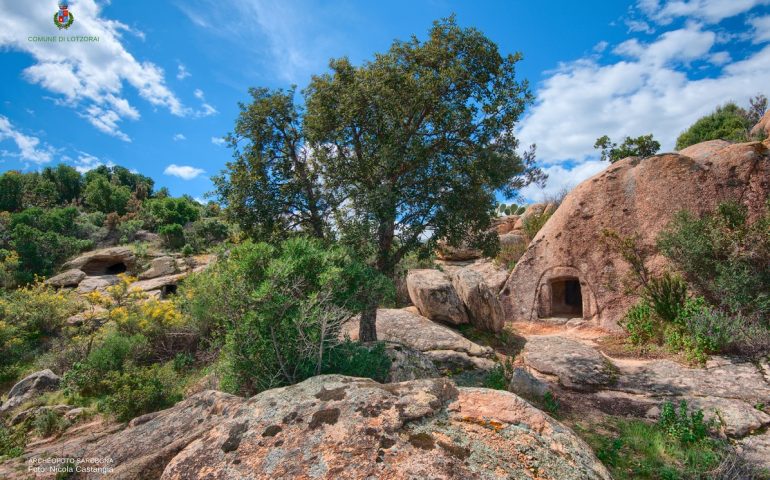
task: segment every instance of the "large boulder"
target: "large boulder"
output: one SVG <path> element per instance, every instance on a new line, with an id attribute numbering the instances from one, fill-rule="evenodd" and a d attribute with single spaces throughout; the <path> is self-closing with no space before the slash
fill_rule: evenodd
<path id="1" fill-rule="evenodd" d="M 64 265 L 64 268 L 81 270 L 90 276 L 107 275 L 115 275 L 132 269 L 135 265 L 136 257 L 132 249 L 128 247 L 112 247 L 88 252 L 71 260 Z"/>
<path id="2" fill-rule="evenodd" d="M 84 294 L 96 291 L 103 291 L 108 287 L 118 284 L 120 282 L 120 278 L 115 275 L 102 275 L 100 276 L 87 277 L 79 283 L 76 291 L 81 294 Z"/>
<path id="3" fill-rule="evenodd" d="M 450 245 L 445 241 L 442 240 L 437 243 L 436 254 L 439 259 L 450 261 L 461 261 L 472 260 L 480 258 L 484 255 L 481 250 L 469 247 L 466 245 L 462 245 L 454 247 Z"/>
<path id="4" fill-rule="evenodd" d="M 411 301 L 419 310 L 422 315 L 434 321 L 455 325 L 461 325 L 469 322 L 468 315 L 462 302 L 456 292 L 448 275 L 438 270 L 430 269 L 417 269 L 407 272 L 407 287 Z"/>
<path id="5" fill-rule="evenodd" d="M 739 201 L 748 207 L 751 219 L 763 213 L 770 188 L 770 160 L 767 141 L 728 145 L 717 143 L 690 147 L 679 154 L 663 154 L 644 159 L 628 158 L 619 161 L 578 186 L 568 194 L 550 219 L 535 237 L 517 263 L 500 296 L 509 321 L 532 321 L 557 316 L 580 317 L 606 329 L 618 329 L 618 321 L 636 300 L 633 296 L 625 295 L 622 282 L 631 269 L 618 250 L 604 241 L 603 230 L 611 230 L 625 237 L 638 236 L 638 247 L 654 252 L 656 239 L 676 212 L 687 209 L 698 215 L 715 210 L 719 203 L 728 200 Z M 661 274 L 668 266 L 660 254 L 651 254 L 646 265 L 653 275 Z"/>
<path id="6" fill-rule="evenodd" d="M 578 341 L 558 336 L 529 337 L 524 348 L 523 356 L 525 364 L 531 368 L 545 374 L 556 376 L 563 387 L 579 391 L 594 391 L 613 384 L 616 380 L 617 375 L 614 366 L 598 351 Z"/>
<path id="7" fill-rule="evenodd" d="M 178 270 L 176 260 L 172 257 L 164 256 L 162 257 L 154 258 L 151 262 L 149 269 L 139 274 L 138 278 L 141 280 L 146 280 L 175 274 Z"/>
<path id="8" fill-rule="evenodd" d="M 86 278 L 86 273 L 78 269 L 70 269 L 51 278 L 46 281 L 47 284 L 57 288 L 76 287 L 80 284 L 80 282 Z"/>
<path id="9" fill-rule="evenodd" d="M 59 387 L 60 377 L 55 374 L 49 369 L 45 369 L 34 373 L 26 377 L 14 385 L 8 393 L 8 398 L 0 407 L 0 414 L 3 414 L 19 406 L 28 401 L 33 399 L 46 392 L 53 391 Z"/>
<path id="10" fill-rule="evenodd" d="M 496 292 L 486 283 L 483 276 L 472 268 L 465 267 L 452 274 L 452 284 L 459 297 L 464 304 L 469 314 L 470 321 L 476 328 L 496 333 L 502 331 L 505 321 L 503 309 Z"/>
<path id="11" fill-rule="evenodd" d="M 383 385 L 367 379 L 329 375 L 314 377 L 294 386 L 265 391 L 248 400 L 212 391 L 200 393 L 167 410 L 141 417 L 112 433 L 65 438 L 35 448 L 23 456 L 28 459 L 56 458 L 109 459 L 100 473 L 82 473 L 78 478 L 136 480 L 226 479 L 311 478 L 322 479 L 419 478 L 466 479 L 535 478 L 568 480 L 610 479 L 610 475 L 585 442 L 565 426 L 513 394 L 494 390 L 457 387 L 446 379 L 430 379 Z M 24 468 L 19 459 L 0 466 L 0 475 L 13 476 L 16 469 Z M 28 473 L 32 478 L 55 478 L 55 473 Z"/>
<path id="12" fill-rule="evenodd" d="M 403 309 L 379 309 L 377 313 L 376 326 L 378 339 L 402 344 L 421 352 L 433 361 L 439 369 L 444 370 L 454 371 L 458 368 L 487 370 L 493 368 L 495 364 L 493 360 L 494 354 L 492 348 L 481 346 L 472 342 L 453 330 L 421 316 Z M 354 340 L 358 340 L 359 319 L 355 318 L 343 326 L 342 334 Z"/>

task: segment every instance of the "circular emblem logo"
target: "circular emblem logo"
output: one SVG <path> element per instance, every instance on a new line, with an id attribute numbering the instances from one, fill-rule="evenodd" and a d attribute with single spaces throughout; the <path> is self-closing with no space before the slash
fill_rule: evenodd
<path id="1" fill-rule="evenodd" d="M 74 21 L 74 17 L 72 13 L 68 11 L 67 5 L 65 3 L 62 8 L 60 5 L 60 10 L 55 13 L 53 17 L 54 23 L 59 29 L 68 29 L 72 25 Z"/>

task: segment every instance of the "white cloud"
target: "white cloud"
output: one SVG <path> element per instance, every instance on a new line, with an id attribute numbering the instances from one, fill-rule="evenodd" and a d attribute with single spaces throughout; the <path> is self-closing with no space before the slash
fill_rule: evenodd
<path id="1" fill-rule="evenodd" d="M 671 23 L 675 18 L 686 17 L 700 20 L 709 23 L 718 23 L 723 20 L 749 11 L 758 5 L 770 5 L 770 0 L 650 0 L 639 0 L 638 6 L 649 18 L 658 23 L 664 25 Z"/>
<path id="2" fill-rule="evenodd" d="M 194 90 L 193 94 L 196 98 L 202 102 L 200 110 L 195 111 L 194 115 L 197 117 L 206 117 L 218 114 L 218 112 L 215 107 L 206 102 L 205 95 L 203 91 L 199 88 Z"/>
<path id="3" fill-rule="evenodd" d="M 753 43 L 762 43 L 770 41 L 770 14 L 765 16 L 751 18 L 748 23 L 753 27 Z"/>
<path id="4" fill-rule="evenodd" d="M 194 96 L 198 99 L 200 100 L 204 100 L 204 92 L 200 89 L 196 89 L 194 92 Z"/>
<path id="5" fill-rule="evenodd" d="M 0 142 L 7 140 L 13 141 L 16 145 L 18 152 L 11 152 L 3 150 L 1 155 L 16 157 L 24 161 L 28 161 L 38 164 L 44 164 L 50 162 L 56 152 L 54 148 L 47 144 L 41 142 L 39 138 L 32 136 L 26 135 L 15 128 L 7 117 L 0 115 Z"/>
<path id="6" fill-rule="evenodd" d="M 141 97 L 153 106 L 166 108 L 174 115 L 183 116 L 189 113 L 165 83 L 163 70 L 153 63 L 138 61 L 121 43 L 122 32 L 129 32 L 142 37 L 140 33 L 119 22 L 101 17 L 101 5 L 94 0 L 79 0 L 72 8 L 76 20 L 67 32 L 68 36 L 98 36 L 100 41 L 69 46 L 63 56 L 63 46 L 57 43 L 28 41 L 30 35 L 59 35 L 51 21 L 52 9 L 50 2 L 4 2 L 0 22 L 0 47 L 25 52 L 34 57 L 35 63 L 23 71 L 23 78 L 57 95 L 59 103 L 74 108 L 94 126 L 101 131 L 126 141 L 130 138 L 120 130 L 120 122 L 125 119 L 135 120 L 139 118 L 139 112 L 124 96 L 123 88 L 126 83 L 136 89 Z"/>
<path id="7" fill-rule="evenodd" d="M 179 80 L 183 80 L 191 76 L 191 75 L 187 70 L 185 65 L 180 63 L 179 65 L 178 63 L 178 71 L 176 77 Z"/>
<path id="8" fill-rule="evenodd" d="M 226 144 L 226 140 L 224 138 L 218 137 L 213 137 L 212 136 L 211 141 L 214 145 L 220 146 L 224 146 Z"/>
<path id="9" fill-rule="evenodd" d="M 175 164 L 171 164 L 165 169 L 164 174 L 181 178 L 185 180 L 190 180 L 195 178 L 206 172 L 202 169 L 190 166 L 180 166 Z"/>
<path id="10" fill-rule="evenodd" d="M 81 173 L 85 173 L 98 167 L 102 165 L 106 165 L 111 167 L 115 165 L 110 161 L 104 162 L 99 158 L 86 152 L 80 151 L 78 154 L 78 158 L 73 163 L 75 169 Z"/>
<path id="11" fill-rule="evenodd" d="M 174 142 L 182 141 L 186 140 L 186 136 L 180 133 L 176 133 L 172 138 Z"/>
<path id="12" fill-rule="evenodd" d="M 559 165 L 548 166 L 543 168 L 544 172 L 550 176 L 544 188 L 534 185 L 530 185 L 522 189 L 519 194 L 525 199 L 532 202 L 540 202 L 547 198 L 552 198 L 563 190 L 571 190 L 583 181 L 604 170 L 609 166 L 608 162 L 597 160 L 589 160 L 569 168 Z"/>
<path id="13" fill-rule="evenodd" d="M 664 33 L 648 46 L 633 38 L 617 47 L 614 51 L 628 57 L 612 64 L 602 64 L 590 56 L 562 66 L 540 85 L 536 94 L 537 101 L 522 120 L 517 132 L 523 144 L 537 143 L 540 162 L 547 166 L 577 161 L 582 162 L 597 158 L 593 145 L 596 139 L 605 134 L 617 141 L 626 136 L 637 136 L 651 133 L 661 142 L 663 151 L 670 151 L 674 148 L 676 137 L 697 119 L 711 112 L 715 107 L 728 101 L 746 104 L 751 96 L 767 89 L 767 80 L 770 76 L 770 45 L 722 67 L 717 73 L 692 79 L 687 75 L 687 63 L 699 61 L 720 62 L 726 60 L 725 54 L 709 52 L 715 41 L 713 34 L 690 24 L 687 28 Z"/>
<path id="14" fill-rule="evenodd" d="M 624 21 L 628 28 L 628 32 L 638 32 L 650 34 L 654 33 L 655 29 L 650 26 L 647 22 L 638 20 L 628 19 Z"/>
<path id="15" fill-rule="evenodd" d="M 593 47 L 593 51 L 597 53 L 602 53 L 606 50 L 609 45 L 610 44 L 606 41 L 600 41 Z"/>
<path id="16" fill-rule="evenodd" d="M 714 65 L 721 66 L 729 63 L 733 60 L 729 52 L 723 51 L 719 51 L 721 52 L 716 52 L 708 56 L 708 60 Z"/>

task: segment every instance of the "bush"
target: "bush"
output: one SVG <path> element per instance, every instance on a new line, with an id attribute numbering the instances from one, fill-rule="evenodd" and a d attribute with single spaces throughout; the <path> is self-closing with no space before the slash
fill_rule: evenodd
<path id="1" fill-rule="evenodd" d="M 539 214 L 535 214 L 528 217 L 523 221 L 523 228 L 528 238 L 532 240 L 539 231 L 546 223 L 551 216 L 551 213 L 541 213 Z"/>
<path id="2" fill-rule="evenodd" d="M 680 312 L 684 306 L 687 296 L 687 284 L 678 276 L 667 273 L 662 276 L 657 278 L 652 278 L 644 287 L 642 295 L 643 300 L 651 307 L 660 318 L 667 322 L 675 322 Z"/>
<path id="3" fill-rule="evenodd" d="M 25 430 L 21 426 L 9 427 L 0 422 L 0 461 L 4 460 L 8 458 L 13 458 L 21 456 L 24 452 L 27 440 L 27 435 Z"/>
<path id="4" fill-rule="evenodd" d="M 513 269 L 518 261 L 527 249 L 527 245 L 523 243 L 518 243 L 514 244 L 502 245 L 495 258 L 497 264 L 503 266 L 509 270 Z"/>
<path id="5" fill-rule="evenodd" d="M 194 251 L 203 251 L 211 247 L 228 239 L 230 232 L 228 225 L 216 219 L 206 218 L 194 222 L 185 229 L 185 237 Z"/>
<path id="6" fill-rule="evenodd" d="M 182 397 L 179 387 L 179 379 L 171 364 L 161 366 L 156 364 L 149 367 L 132 367 L 121 373 L 114 372 L 108 376 L 107 382 L 110 393 L 101 404 L 100 409 L 115 416 L 118 421 L 128 421 L 138 416 L 167 408 L 179 401 Z"/>
<path id="7" fill-rule="evenodd" d="M 681 150 L 689 146 L 706 141 L 720 139 L 729 141 L 740 142 L 749 140 L 749 132 L 754 124 L 748 117 L 747 112 L 733 103 L 728 103 L 723 106 L 718 107 L 714 112 L 699 119 L 677 138 L 676 149 Z"/>
<path id="8" fill-rule="evenodd" d="M 217 345 L 224 338 L 223 363 L 223 387 L 229 391 L 250 394 L 270 388 L 297 382 L 324 371 L 327 355 L 339 342 L 340 325 L 374 298 L 379 298 L 392 290 L 387 280 L 372 269 L 354 260 L 348 252 L 338 247 L 325 248 L 319 241 L 296 237 L 277 246 L 247 242 L 232 249 L 203 276 L 194 275 L 183 284 L 180 296 L 183 311 L 192 318 L 200 336 L 212 337 Z"/>
<path id="9" fill-rule="evenodd" d="M 0 295 L 0 367 L 0 382 L 13 379 L 17 375 L 20 364 L 30 361 L 46 350 L 51 340 L 59 331 L 68 317 L 76 313 L 78 306 L 77 299 L 69 292 L 57 291 L 43 284 L 39 283 Z"/>
<path id="10" fill-rule="evenodd" d="M 135 241 L 137 232 L 143 228 L 143 221 L 136 219 L 124 221 L 118 224 L 117 229 L 119 243 L 130 243 Z"/>
<path id="11" fill-rule="evenodd" d="M 770 263 L 770 201 L 765 215 L 749 225 L 746 207 L 736 203 L 729 202 L 721 204 L 715 213 L 698 218 L 685 211 L 679 212 L 658 238 L 658 248 L 684 275 L 687 281 L 712 305 L 733 314 L 740 313 L 747 317 L 770 318 L 770 271 L 767 267 Z"/>
<path id="12" fill-rule="evenodd" d="M 35 416 L 32 422 L 32 426 L 35 431 L 40 437 L 45 438 L 54 435 L 58 435 L 69 427 L 70 423 L 63 415 L 50 408 L 45 408 Z"/>
<path id="13" fill-rule="evenodd" d="M 322 368 L 322 374 L 337 374 L 365 378 L 370 378 L 376 381 L 384 383 L 387 379 L 392 362 L 385 352 L 385 344 L 379 341 L 373 345 L 363 345 L 350 341 L 345 341 L 330 348 L 326 357 L 324 366 Z M 314 372 L 307 372 L 307 376 L 312 376 Z"/>
<path id="14" fill-rule="evenodd" d="M 16 286 L 16 279 L 18 275 L 19 263 L 19 255 L 14 251 L 9 251 L 4 249 L 0 249 L 0 288 L 10 289 Z"/>
<path id="15" fill-rule="evenodd" d="M 687 401 L 681 400 L 678 411 L 671 402 L 667 402 L 662 406 L 660 416 L 658 421 L 658 425 L 667 435 L 683 444 L 691 444 L 702 440 L 708 437 L 713 422 L 708 423 L 704 422 L 704 415 L 701 409 L 688 413 Z"/>
<path id="16" fill-rule="evenodd" d="M 633 345 L 642 346 L 652 343 L 656 343 L 659 341 L 660 329 L 659 323 L 654 315 L 653 309 L 645 302 L 642 301 L 631 307 L 625 316 L 621 324 L 625 328 L 629 335 L 629 340 Z"/>
<path id="17" fill-rule="evenodd" d="M 660 143 L 653 139 L 653 135 L 649 134 L 640 136 L 636 138 L 626 137 L 620 145 L 611 141 L 609 137 L 605 135 L 597 139 L 594 146 L 595 149 L 599 149 L 601 153 L 601 160 L 613 163 L 628 157 L 639 157 L 646 158 L 655 155 L 660 149 Z"/>
<path id="18" fill-rule="evenodd" d="M 12 234 L 12 245 L 19 257 L 20 267 L 17 274 L 19 283 L 29 283 L 34 281 L 35 275 L 49 276 L 68 258 L 92 246 L 91 242 L 77 239 L 73 237 L 64 236 L 52 231 L 42 231 L 24 224 L 19 224 L 14 227 Z"/>
<path id="19" fill-rule="evenodd" d="M 169 248 L 176 249 L 183 247 L 185 244 L 185 237 L 183 227 L 177 223 L 160 227 L 159 231 L 163 244 Z"/>
<path id="20" fill-rule="evenodd" d="M 175 198 L 168 197 L 164 198 L 156 198 L 148 200 L 143 204 L 142 211 L 142 215 L 145 221 L 153 228 L 159 228 L 163 226 L 177 224 L 183 226 L 200 218 L 201 210 L 200 206 L 195 202 L 185 197 Z"/>

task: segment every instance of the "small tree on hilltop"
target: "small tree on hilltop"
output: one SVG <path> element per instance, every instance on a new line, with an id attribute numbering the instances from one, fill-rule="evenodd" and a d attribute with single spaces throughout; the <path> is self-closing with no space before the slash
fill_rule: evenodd
<path id="1" fill-rule="evenodd" d="M 625 137 L 623 143 L 619 145 L 611 141 L 607 135 L 598 138 L 594 146 L 595 149 L 600 149 L 601 153 L 601 160 L 614 163 L 624 158 L 631 157 L 640 157 L 645 158 L 655 155 L 660 149 L 660 143 L 653 139 L 653 135 L 649 134 L 633 138 L 629 137 Z"/>

